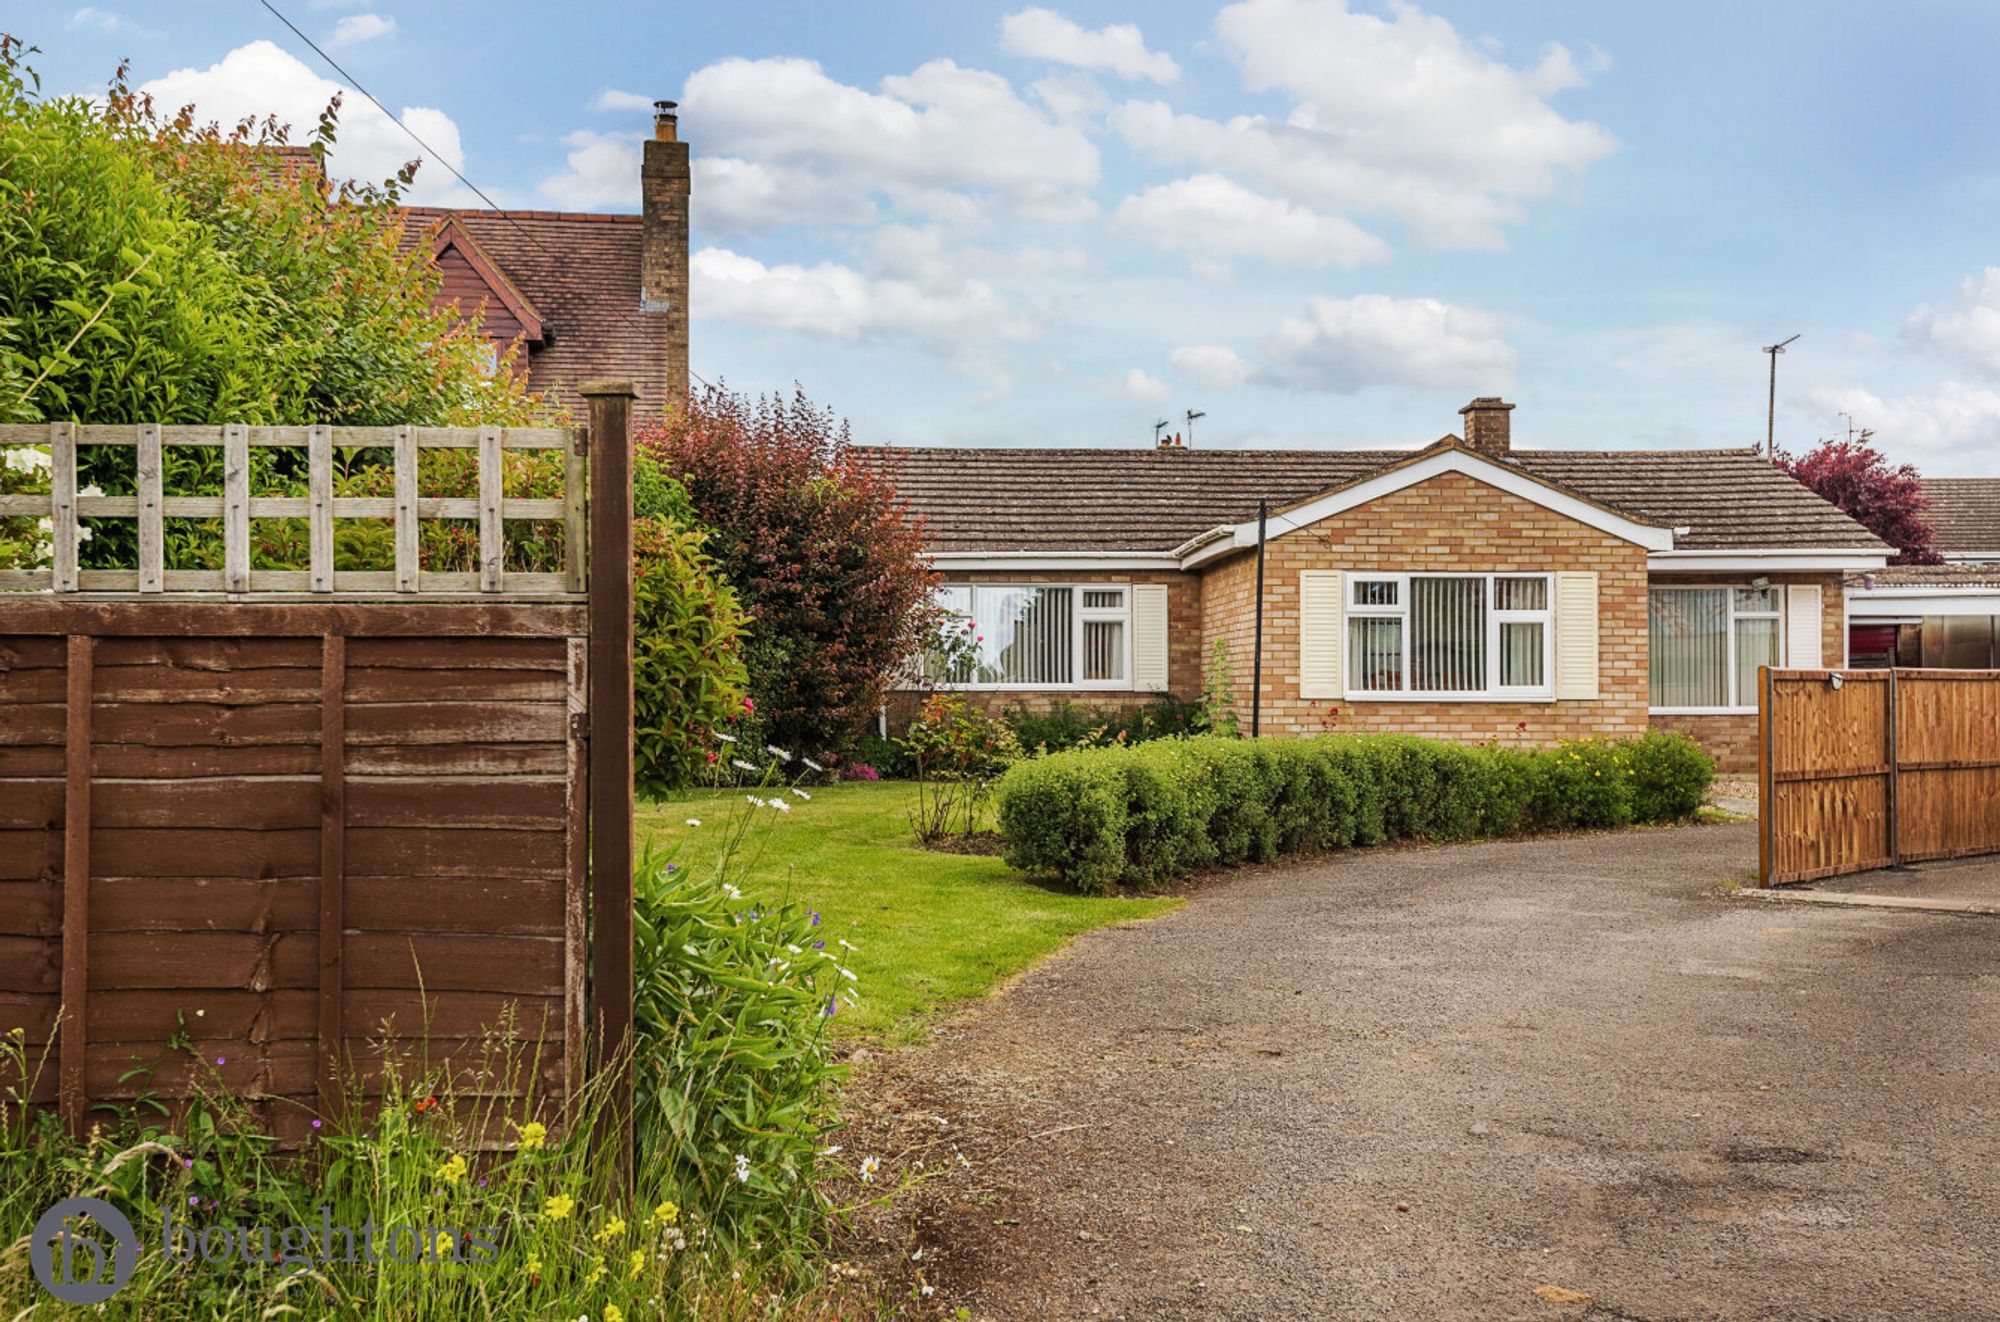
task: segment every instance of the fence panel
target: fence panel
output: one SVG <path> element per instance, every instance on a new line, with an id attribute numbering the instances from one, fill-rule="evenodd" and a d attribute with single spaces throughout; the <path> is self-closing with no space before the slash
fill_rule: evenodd
<path id="1" fill-rule="evenodd" d="M 587 1069 L 586 1031 L 630 1024 L 630 995 L 588 1014 L 590 934 L 630 950 L 630 778 L 590 803 L 590 748 L 599 741 L 630 749 L 629 717 L 592 702 L 593 667 L 621 661 L 592 654 L 592 633 L 629 638 L 629 501 L 608 500 L 596 536 L 609 563 L 585 593 L 583 449 L 569 430 L 54 426 L 0 428 L 0 445 L 48 447 L 50 492 L 0 497 L 0 516 L 50 518 L 53 567 L 1 572 L 0 651 L 0 1026 L 26 1029 L 35 1101 L 57 1105 L 78 1129 L 109 1108 L 218 1088 L 250 1101 L 281 1140 L 299 1141 L 346 1089 L 378 1090 L 387 1068 L 445 1067 L 473 1095 L 561 1104 Z M 478 565 L 472 572 L 430 573 L 417 564 L 419 519 L 466 519 L 477 532 Z M 393 570 L 349 571 L 334 564 L 336 521 L 349 517 L 392 519 Z M 309 529 L 307 572 L 263 571 L 249 557 L 252 518 L 299 518 Z M 221 496 L 176 496 L 160 490 L 163 446 L 221 446 Z M 394 499 L 335 495 L 333 455 L 357 445 L 391 447 Z M 78 566 L 78 519 L 135 518 L 137 565 L 127 570 Z M 136 446 L 133 495 L 91 496 L 77 491 L 76 450 L 93 444 Z M 564 447 L 561 499 L 513 499 L 504 493 L 506 451 Z M 221 569 L 167 568 L 161 523 L 176 518 L 221 519 Z M 508 571 L 508 519 L 556 520 L 564 527 L 560 573 Z M 422 450 L 475 450 L 478 498 L 429 497 L 417 489 Z M 254 447 L 303 446 L 306 497 L 259 495 L 247 479 Z M 626 439 L 622 406 L 591 437 L 622 452 Z M 615 877 L 597 884 L 614 902 L 600 914 L 589 907 L 591 859 Z"/>
<path id="2" fill-rule="evenodd" d="M 1766 887 L 1911 862 L 2000 851 L 2000 671 L 1893 670 L 1765 670 L 1761 675 L 1759 723 L 1760 883 Z"/>

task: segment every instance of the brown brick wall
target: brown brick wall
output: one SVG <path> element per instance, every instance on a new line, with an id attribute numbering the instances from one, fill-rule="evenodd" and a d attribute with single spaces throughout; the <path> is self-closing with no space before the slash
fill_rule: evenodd
<path id="1" fill-rule="evenodd" d="M 1646 729 L 1646 562 L 1644 549 L 1457 473 L 1445 473 L 1270 543 L 1267 550 L 1262 725 L 1265 734 L 1315 733 L 1323 728 L 1367 732 L 1402 732 L 1467 741 L 1491 739 L 1542 745 L 1580 736 L 1633 736 Z M 1599 699 L 1589 701 L 1540 702 L 1330 701 L 1311 703 L 1298 697 L 1298 575 L 1302 569 L 1374 570 L 1404 572 L 1519 572 L 1592 571 L 1598 574 L 1600 624 Z M 1203 653 L 1219 637 L 1229 645 L 1241 720 L 1249 720 L 1255 556 L 1244 553 L 1203 574 Z"/>

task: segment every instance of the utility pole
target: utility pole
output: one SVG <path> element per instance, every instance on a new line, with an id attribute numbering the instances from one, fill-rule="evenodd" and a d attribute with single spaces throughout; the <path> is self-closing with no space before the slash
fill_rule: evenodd
<path id="1" fill-rule="evenodd" d="M 1767 437 L 1763 453 L 1768 457 L 1774 454 L 1775 382 L 1777 356 L 1785 352 L 1786 346 L 1800 338 L 1798 333 L 1791 337 L 1774 345 L 1764 347 L 1761 351 L 1770 356 L 1769 394 L 1767 408 Z"/>

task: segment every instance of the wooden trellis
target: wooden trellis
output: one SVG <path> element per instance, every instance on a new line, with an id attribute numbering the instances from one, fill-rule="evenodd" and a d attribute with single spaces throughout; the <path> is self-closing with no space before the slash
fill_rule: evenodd
<path id="1" fill-rule="evenodd" d="M 585 433 L 564 428 L 83 425 L 58 422 L 0 426 L 0 447 L 48 446 L 51 462 L 49 494 L 0 495 L 0 516 L 47 518 L 52 523 L 53 565 L 45 570 L 0 570 L 0 589 L 44 589 L 61 593 L 98 591 L 340 594 L 581 594 L 584 588 Z M 475 572 L 422 571 L 419 562 L 419 530 L 422 520 L 477 521 L 480 568 Z M 334 525 L 345 518 L 394 521 L 394 570 L 337 570 L 334 566 Z M 505 525 L 509 519 L 560 522 L 564 527 L 562 572 L 509 572 L 505 566 Z M 225 565 L 220 571 L 165 568 L 165 519 L 221 519 Z M 256 569 L 251 564 L 251 523 L 260 519 L 302 519 L 309 523 L 310 567 L 305 571 Z M 137 569 L 90 569 L 79 566 L 78 533 L 81 519 L 136 519 Z M 502 454 L 507 451 L 563 451 L 564 495 L 558 499 L 511 498 L 504 495 Z M 390 498 L 334 495 L 334 453 L 349 447 L 392 450 L 395 492 Z M 176 446 L 221 447 L 224 491 L 220 496 L 166 495 L 164 453 Z M 89 446 L 136 447 L 136 493 L 131 495 L 79 495 L 78 452 Z M 419 452 L 470 449 L 478 451 L 478 496 L 471 498 L 424 497 L 419 491 Z M 307 452 L 308 496 L 252 495 L 250 453 L 255 448 L 302 448 Z"/>

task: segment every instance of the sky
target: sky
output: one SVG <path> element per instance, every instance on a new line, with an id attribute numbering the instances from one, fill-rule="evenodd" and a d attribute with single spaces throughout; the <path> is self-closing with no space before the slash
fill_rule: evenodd
<path id="1" fill-rule="evenodd" d="M 505 207 L 633 211 L 654 98 L 675 98 L 693 155 L 692 368 L 751 393 L 799 388 L 850 419 L 858 441 L 911 444 L 1144 446 L 1164 418 L 1204 448 L 1418 446 L 1460 427 L 1457 409 L 1476 394 L 1510 399 L 1516 445 L 1575 448 L 1745 447 L 1764 439 L 1770 343 L 1800 335 L 1778 362 L 1776 437 L 1790 450 L 1865 427 L 1885 454 L 1934 475 L 2000 473 L 2000 80 L 1990 77 L 2000 6 L 1973 0 L 1777 0 L 1636 5 L 1294 0 L 1155 3 L 533 4 L 486 0 L 272 0 L 306 33 L 483 192 Z M 48 94 L 97 94 L 121 58 L 157 100 L 222 120 L 267 113 L 306 129 L 342 81 L 256 0 L 116 0 L 85 7 L 32 1 L 0 21 L 31 44 Z M 349 93 L 333 172 L 378 179 L 420 152 L 395 124 Z M 480 204 L 435 162 L 419 171 L 416 201 Z"/>

